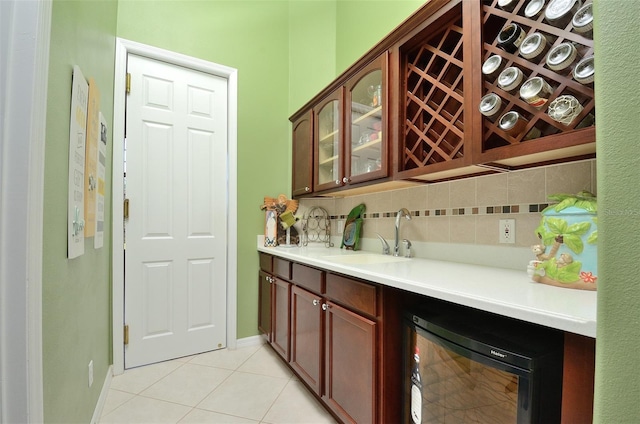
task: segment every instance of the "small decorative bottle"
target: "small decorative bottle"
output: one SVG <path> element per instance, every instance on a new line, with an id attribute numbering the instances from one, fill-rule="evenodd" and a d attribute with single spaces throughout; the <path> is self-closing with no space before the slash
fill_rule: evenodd
<path id="1" fill-rule="evenodd" d="M 419 354 L 419 347 L 415 346 L 414 363 L 411 375 L 411 392 L 410 411 L 411 419 L 413 424 L 422 424 L 422 384 L 419 366 L 420 359 Z"/>

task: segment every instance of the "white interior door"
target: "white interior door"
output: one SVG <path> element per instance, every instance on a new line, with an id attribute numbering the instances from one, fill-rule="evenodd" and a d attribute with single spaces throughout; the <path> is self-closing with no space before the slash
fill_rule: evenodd
<path id="1" fill-rule="evenodd" d="M 126 127 L 125 195 L 129 200 L 129 218 L 125 220 L 125 323 L 128 327 L 128 343 L 125 347 L 125 368 L 137 366 L 225 347 L 226 343 L 227 233 L 228 204 L 227 121 L 227 82 L 224 78 L 130 54 L 127 67 L 131 77 L 131 91 L 127 98 Z"/>

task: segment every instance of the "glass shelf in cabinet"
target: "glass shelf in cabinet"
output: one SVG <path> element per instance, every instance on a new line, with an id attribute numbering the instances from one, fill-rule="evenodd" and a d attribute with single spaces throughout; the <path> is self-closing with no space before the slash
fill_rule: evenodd
<path id="1" fill-rule="evenodd" d="M 371 140 L 365 143 L 358 145 L 357 146 L 352 148 L 352 152 L 356 152 L 361 151 L 367 149 L 379 151 L 380 150 L 381 138 L 376 138 L 378 139 Z"/>
<path id="2" fill-rule="evenodd" d="M 319 165 L 322 166 L 333 165 L 333 163 L 340 158 L 336 155 L 326 159 L 319 162 Z"/>
<path id="3" fill-rule="evenodd" d="M 328 140 L 333 141 L 332 138 L 336 135 L 338 134 L 338 130 L 336 130 L 320 138 L 320 143 L 325 142 Z"/>
<path id="4" fill-rule="evenodd" d="M 352 121 L 353 125 L 357 123 L 368 118 L 376 118 L 376 120 L 381 120 L 381 114 L 382 106 L 373 107 L 356 103 L 352 104 L 352 115 L 361 115 Z M 354 107 L 356 105 L 360 106 L 358 108 Z"/>

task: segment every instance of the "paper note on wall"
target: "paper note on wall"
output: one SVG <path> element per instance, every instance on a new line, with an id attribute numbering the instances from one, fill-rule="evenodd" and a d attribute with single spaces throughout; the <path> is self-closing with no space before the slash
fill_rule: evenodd
<path id="1" fill-rule="evenodd" d="M 99 116 L 100 128 L 97 155 L 97 180 L 96 203 L 94 248 L 97 249 L 103 247 L 104 231 L 105 183 L 107 152 L 107 128 L 106 121 L 102 113 L 100 111 Z"/>
<path id="2" fill-rule="evenodd" d="M 96 208 L 97 170 L 98 146 L 100 126 L 99 117 L 100 92 L 94 79 L 90 77 L 89 82 L 88 97 L 86 141 L 85 168 L 84 205 L 85 220 L 84 233 L 84 238 L 93 237 L 95 232 Z"/>
<path id="3" fill-rule="evenodd" d="M 69 150 L 68 224 L 68 258 L 72 259 L 82 255 L 84 251 L 84 181 L 86 130 L 87 118 L 88 84 L 79 67 L 75 65 L 73 70 L 72 87 Z"/>

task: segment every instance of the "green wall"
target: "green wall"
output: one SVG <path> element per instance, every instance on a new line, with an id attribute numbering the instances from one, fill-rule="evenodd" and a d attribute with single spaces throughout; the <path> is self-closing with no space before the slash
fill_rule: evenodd
<path id="1" fill-rule="evenodd" d="M 340 1 L 338 6 L 335 0 L 294 1 L 171 1 L 153 2 L 120 0 L 118 11 L 118 37 L 174 51 L 238 69 L 238 216 L 238 338 L 257 335 L 257 271 L 256 234 L 263 234 L 263 218 L 259 207 L 265 196 L 290 195 L 290 174 L 291 156 L 289 116 L 309 100 L 336 77 L 337 49 L 356 60 L 422 3 L 420 2 L 380 2 Z M 350 43 L 344 30 L 341 42 L 336 41 L 341 10 L 349 14 L 354 13 L 367 2 L 367 15 L 378 22 L 386 22 L 367 32 L 367 38 L 362 45 Z"/>
<path id="2" fill-rule="evenodd" d="M 337 0 L 337 32 L 336 41 L 337 45 L 336 60 L 336 74 L 340 74 L 355 62 L 372 47 L 382 39 L 425 3 L 425 0 L 378 0 L 374 1 L 354 0 Z"/>
<path id="3" fill-rule="evenodd" d="M 640 107 L 635 91 L 640 61 L 640 53 L 637 48 L 640 38 L 640 2 L 624 0 L 594 0 L 596 70 L 597 138 L 599 254 L 598 263 L 601 282 L 598 286 L 598 316 L 596 354 L 596 378 L 594 423 L 637 423 L 640 415 L 640 284 L 638 284 L 637 269 L 640 226 L 640 195 L 637 188 L 640 180 L 640 164 L 638 126 Z"/>
<path id="4" fill-rule="evenodd" d="M 87 79 L 93 76 L 101 92 L 100 107 L 111 129 L 113 110 L 113 79 L 117 1 L 71 1 L 54 0 L 53 5 L 49 71 L 45 160 L 43 259 L 43 340 L 44 414 L 45 422 L 88 423 L 92 415 L 111 361 L 110 234 L 111 160 L 107 164 L 107 180 L 104 247 L 98 250 L 93 249 L 93 238 L 85 239 L 85 254 L 77 259 L 67 260 L 67 202 L 71 82 L 73 65 L 78 65 Z M 94 364 L 94 384 L 88 388 L 88 364 L 91 359 Z M 108 159 L 111 154 L 112 139 L 110 131 Z"/>
<path id="5" fill-rule="evenodd" d="M 238 69 L 238 210 L 231 213 L 237 213 L 238 225 L 238 313 L 237 336 L 241 338 L 257 334 L 257 280 L 258 258 L 256 250 L 256 235 L 263 233 L 263 214 L 259 209 L 265 195 L 272 196 L 290 192 L 288 101 L 289 74 L 288 69 L 288 1 L 119 1 L 118 18 L 118 37 L 166 49 Z"/>
<path id="6" fill-rule="evenodd" d="M 325 87 L 335 78 L 336 60 L 336 0 L 327 0 L 323 1 L 289 1 L 289 115 L 293 114 Z"/>

